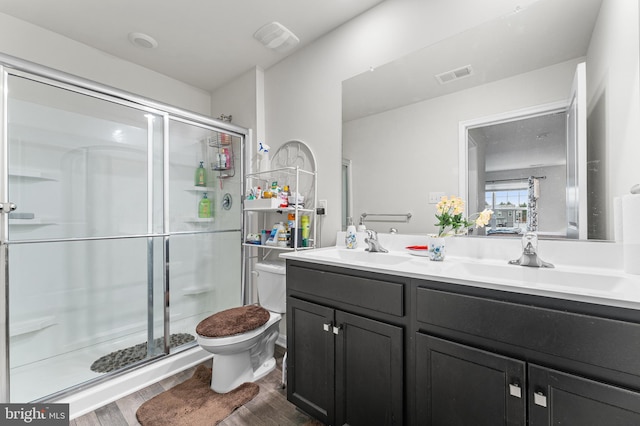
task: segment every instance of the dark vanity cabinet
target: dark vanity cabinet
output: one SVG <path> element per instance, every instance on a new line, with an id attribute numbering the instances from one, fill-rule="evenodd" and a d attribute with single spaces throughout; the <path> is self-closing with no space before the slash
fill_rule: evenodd
<path id="1" fill-rule="evenodd" d="M 526 366 L 524 362 L 424 334 L 417 334 L 416 339 L 416 351 L 418 355 L 416 369 L 419 424 L 432 425 L 467 426 L 526 425 L 526 407 L 523 387 L 526 388 Z"/>
<path id="2" fill-rule="evenodd" d="M 414 286 L 416 333 L 416 399 L 417 425 L 578 425 L 583 426 L 640 425 L 640 318 L 637 311 L 590 304 L 424 281 L 418 281 Z"/>
<path id="3" fill-rule="evenodd" d="M 287 345 L 288 361 L 287 398 L 297 406 L 327 425 L 406 425 L 404 414 L 404 382 L 406 317 L 404 308 L 408 291 L 408 279 L 394 277 L 390 280 L 367 273 L 341 273 L 330 268 L 306 266 L 287 261 Z"/>
<path id="4" fill-rule="evenodd" d="M 640 426 L 640 310 L 630 309 L 444 282 L 415 279 L 287 260 L 288 399 L 304 411 L 329 425 L 379 425 L 476 426 L 521 425 Z"/>

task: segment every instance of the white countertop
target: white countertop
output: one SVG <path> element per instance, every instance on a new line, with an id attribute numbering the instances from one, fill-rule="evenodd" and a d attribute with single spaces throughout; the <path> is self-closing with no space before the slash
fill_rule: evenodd
<path id="1" fill-rule="evenodd" d="M 450 238 L 447 243 L 447 256 L 443 262 L 432 261 L 423 253 L 407 250 L 405 246 L 426 244 L 426 236 L 380 235 L 380 243 L 390 251 L 386 253 L 370 253 L 365 251 L 366 244 L 362 241 L 354 251 L 340 246 L 280 254 L 281 258 L 421 279 L 435 280 L 456 284 L 613 306 L 635 309 L 640 309 L 640 275 L 625 274 L 619 267 L 620 248 L 614 243 L 556 242 L 546 241 L 540 244 L 538 253 L 543 260 L 554 263 L 555 268 L 537 268 L 509 265 L 507 260 L 520 257 L 520 240 L 511 240 L 507 243 L 480 239 Z M 469 253 L 477 253 L 479 244 L 492 252 L 492 256 L 469 256 Z M 560 258 L 565 263 L 556 263 L 553 254 Z M 576 258 L 576 262 L 571 262 L 572 256 Z M 343 241 L 339 232 L 338 241 Z M 503 252 L 513 253 L 510 257 Z"/>

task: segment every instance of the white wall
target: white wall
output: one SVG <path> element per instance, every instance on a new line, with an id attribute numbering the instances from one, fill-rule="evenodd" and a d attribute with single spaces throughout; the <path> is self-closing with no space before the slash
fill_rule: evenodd
<path id="1" fill-rule="evenodd" d="M 470 2 L 466 0 L 387 0 L 265 71 L 266 122 L 267 126 L 266 141 L 273 149 L 290 139 L 301 139 L 310 145 L 316 156 L 318 171 L 318 198 L 328 200 L 327 216 L 323 220 L 321 241 L 324 246 L 335 243 L 335 232 L 341 228 L 341 126 L 341 82 L 374 66 L 380 65 L 510 11 L 515 7 L 512 0 L 498 0 L 490 2 Z M 525 1 L 518 4 L 523 5 L 532 1 Z"/>
<path id="2" fill-rule="evenodd" d="M 210 114 L 210 93 L 129 62 L 122 60 L 103 52 L 13 17 L 0 13 L 0 53 L 6 54 L 72 74 L 180 108 L 206 115 Z"/>
<path id="3" fill-rule="evenodd" d="M 345 123 L 343 129 L 343 146 L 345 154 L 353 163 L 354 216 L 358 217 L 362 212 L 377 213 L 402 213 L 411 212 L 413 216 L 408 224 L 391 224 L 403 233 L 420 233 L 435 232 L 435 204 L 428 204 L 428 192 L 444 192 L 448 195 L 459 195 L 459 122 L 545 104 L 567 100 L 576 66 L 580 58 L 492 83 Z M 390 224 L 370 223 L 370 227 L 386 233 Z"/>

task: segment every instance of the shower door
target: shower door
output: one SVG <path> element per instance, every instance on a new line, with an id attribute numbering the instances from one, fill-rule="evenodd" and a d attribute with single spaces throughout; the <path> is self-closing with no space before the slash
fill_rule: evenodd
<path id="1" fill-rule="evenodd" d="M 194 334 L 198 322 L 217 311 L 241 305 L 241 255 L 242 251 L 241 174 L 238 165 L 242 164 L 241 151 L 241 138 L 224 132 L 209 125 L 171 117 L 169 121 L 168 174 L 169 203 L 167 228 L 170 236 L 170 260 L 169 277 L 171 300 L 170 327 L 172 337 Z M 205 171 L 205 178 L 201 185 L 196 185 L 195 173 L 201 162 Z M 205 196 L 210 203 L 210 215 L 201 215 L 199 204 Z M 221 163 L 219 154 L 228 155 L 229 159 Z"/>
<path id="2" fill-rule="evenodd" d="M 28 402 L 53 394 L 122 367 L 101 358 L 119 348 L 133 347 L 141 342 L 144 359 L 163 353 L 164 344 L 154 339 L 163 337 L 164 244 L 163 215 L 164 117 L 162 113 L 71 87 L 26 75 L 9 75 L 5 81 L 9 89 L 6 101 L 6 198 L 17 207 L 5 217 L 5 244 L 8 264 L 9 356 L 10 398 L 12 402 Z"/>
<path id="3" fill-rule="evenodd" d="M 120 372 L 195 346 L 195 326 L 200 320 L 219 310 L 239 305 L 242 299 L 241 237 L 242 217 L 240 213 L 243 133 L 218 128 L 215 121 L 166 107 L 171 114 L 152 102 L 139 102 L 110 90 L 96 90 L 96 85 L 35 75 L 21 71 L 0 68 L 0 133 L 3 142 L 0 157 L 0 258 L 6 272 L 0 275 L 5 291 L 0 297 L 6 310 L 1 322 L 0 357 L 0 400 L 25 403 L 59 397 L 91 383 L 101 382 Z M 195 185 L 195 171 L 201 160 L 207 177 L 200 187 Z M 211 213 L 203 215 L 198 206 L 207 192 Z"/>

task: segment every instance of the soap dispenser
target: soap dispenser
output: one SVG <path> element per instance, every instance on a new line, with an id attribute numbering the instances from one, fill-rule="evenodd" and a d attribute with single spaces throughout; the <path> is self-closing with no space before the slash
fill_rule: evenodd
<path id="1" fill-rule="evenodd" d="M 203 187 L 206 186 L 206 169 L 204 168 L 203 161 L 200 161 L 200 164 L 198 168 L 196 168 L 195 175 L 195 186 L 199 186 Z"/>
<path id="2" fill-rule="evenodd" d="M 353 249 L 357 248 L 357 237 L 356 228 L 351 217 L 348 217 L 348 224 L 346 232 L 345 243 L 346 247 L 349 249 Z"/>
<path id="3" fill-rule="evenodd" d="M 211 205 L 211 200 L 207 198 L 207 193 L 205 192 L 202 199 L 200 200 L 198 208 L 198 217 L 201 218 L 211 218 L 212 216 Z"/>

